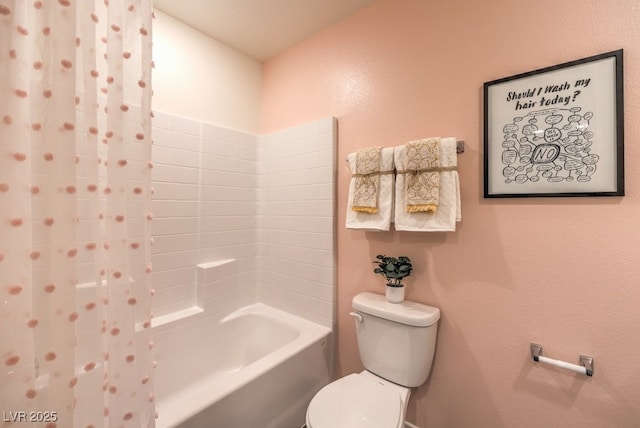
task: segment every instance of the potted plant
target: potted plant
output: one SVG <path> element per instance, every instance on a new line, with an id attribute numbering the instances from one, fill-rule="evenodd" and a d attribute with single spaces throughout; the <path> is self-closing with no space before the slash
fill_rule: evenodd
<path id="1" fill-rule="evenodd" d="M 413 268 L 410 260 L 407 256 L 391 257 L 384 255 L 377 255 L 376 260 L 372 262 L 379 267 L 374 268 L 374 273 L 384 276 L 387 281 L 386 296 L 389 301 L 393 303 L 398 303 L 404 301 L 404 288 L 402 282 L 402 280 L 410 275 Z"/>

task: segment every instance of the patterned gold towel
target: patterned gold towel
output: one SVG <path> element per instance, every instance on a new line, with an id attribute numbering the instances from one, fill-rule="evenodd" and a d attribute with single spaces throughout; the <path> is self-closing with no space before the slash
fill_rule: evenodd
<path id="1" fill-rule="evenodd" d="M 437 212 L 439 200 L 439 152 L 440 138 L 429 138 L 422 140 L 415 141 L 407 144 L 406 178 L 405 182 L 406 188 L 406 211 L 409 213 L 424 212 Z"/>
<path id="2" fill-rule="evenodd" d="M 380 167 L 381 147 L 375 147 L 359 150 L 356 154 L 355 190 L 353 195 L 352 210 L 357 212 L 374 213 L 378 213 L 378 205 L 377 207 L 380 178 Z"/>

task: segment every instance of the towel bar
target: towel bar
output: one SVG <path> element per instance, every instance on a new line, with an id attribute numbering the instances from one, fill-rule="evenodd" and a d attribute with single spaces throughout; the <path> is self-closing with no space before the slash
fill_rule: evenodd
<path id="1" fill-rule="evenodd" d="M 582 355 L 580 355 L 580 365 L 567 362 L 546 357 L 542 355 L 542 345 L 535 343 L 530 344 L 531 357 L 536 362 L 541 362 L 573 371 L 577 373 L 586 375 L 592 377 L 594 373 L 594 361 L 593 357 Z"/>
<path id="2" fill-rule="evenodd" d="M 456 153 L 461 154 L 459 153 L 464 153 L 465 149 L 465 142 L 462 140 L 458 140 L 456 143 Z M 347 159 L 346 159 L 347 161 L 349 160 Z"/>

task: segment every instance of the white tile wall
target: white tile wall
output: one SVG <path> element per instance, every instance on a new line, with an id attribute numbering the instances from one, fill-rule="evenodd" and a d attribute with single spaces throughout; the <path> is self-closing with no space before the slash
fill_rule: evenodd
<path id="1" fill-rule="evenodd" d="M 335 295 L 334 289 L 335 277 L 334 225 L 335 197 L 335 149 L 336 121 L 332 117 L 258 138 L 258 253 L 259 279 L 258 294 L 261 301 L 329 327 L 333 327 Z"/>
<path id="2" fill-rule="evenodd" d="M 152 281 L 155 289 L 154 314 L 159 316 L 198 304 L 214 312 L 228 312 L 248 303 L 262 301 L 332 328 L 333 321 L 334 293 L 334 164 L 336 121 L 330 118 L 260 137 L 157 112 L 154 119 L 153 182 L 155 192 L 152 208 L 154 213 L 152 259 L 154 270 Z M 227 289 L 218 283 L 213 290 L 197 293 L 197 264 L 235 258 L 233 273 L 224 279 Z"/>
<path id="3" fill-rule="evenodd" d="M 202 297 L 197 294 L 197 264 L 236 257 L 244 268 L 236 274 L 229 291 L 236 305 L 253 302 L 256 296 L 255 263 L 255 220 L 254 216 L 255 182 L 255 136 L 241 133 L 162 113 L 156 113 L 153 124 L 154 142 L 153 159 L 154 163 L 153 184 L 155 191 L 152 209 L 154 213 L 152 259 L 154 270 L 151 281 L 156 292 L 153 302 L 155 315 L 160 316 L 196 305 L 203 305 Z M 229 309 L 221 306 L 220 311 Z"/>

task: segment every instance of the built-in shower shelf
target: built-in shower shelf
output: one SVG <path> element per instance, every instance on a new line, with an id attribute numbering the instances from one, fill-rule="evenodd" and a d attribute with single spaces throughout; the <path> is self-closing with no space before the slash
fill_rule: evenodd
<path id="1" fill-rule="evenodd" d="M 198 314 L 204 312 L 204 309 L 198 306 L 193 306 L 187 308 L 168 313 L 154 318 L 152 320 L 152 328 L 160 327 L 160 326 L 168 324 L 173 323 L 180 320 L 185 319 Z"/>
<path id="2" fill-rule="evenodd" d="M 193 285 L 196 298 L 193 305 L 185 308 L 175 310 L 158 316 L 153 318 L 151 324 L 152 328 L 155 328 L 176 323 L 204 312 L 203 306 L 205 306 L 204 301 L 207 293 L 206 289 L 217 287 L 220 289 L 232 289 L 236 286 L 237 263 L 237 259 L 226 259 L 198 264 L 196 279 Z"/>

